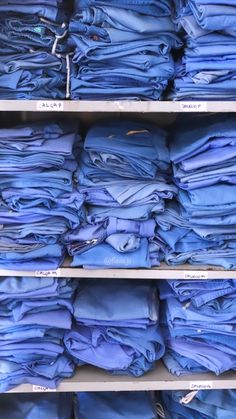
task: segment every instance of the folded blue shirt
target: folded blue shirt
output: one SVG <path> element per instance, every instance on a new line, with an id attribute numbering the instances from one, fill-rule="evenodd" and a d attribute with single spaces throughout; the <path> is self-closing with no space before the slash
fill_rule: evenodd
<path id="1" fill-rule="evenodd" d="M 127 393 L 123 392 L 116 393 L 112 392 L 98 392 L 96 393 L 91 392 L 87 393 L 76 393 L 76 414 L 81 419 L 91 419 L 95 414 L 97 419 L 118 419 L 122 416 L 128 419 L 154 419 L 156 418 L 154 401 L 149 392 L 131 392 Z"/>

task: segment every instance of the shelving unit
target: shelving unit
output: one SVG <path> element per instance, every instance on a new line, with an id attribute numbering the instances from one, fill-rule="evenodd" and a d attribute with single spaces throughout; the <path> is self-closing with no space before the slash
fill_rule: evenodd
<path id="1" fill-rule="evenodd" d="M 78 368 L 73 378 L 62 381 L 56 391 L 62 392 L 85 391 L 125 391 L 148 390 L 189 390 L 205 388 L 220 389 L 236 389 L 236 372 L 228 372 L 217 377 L 213 374 L 190 375 L 182 377 L 177 377 L 170 374 L 160 361 L 153 370 L 142 377 L 136 378 L 128 376 L 114 376 L 92 366 L 85 366 Z M 236 101 L 218 102 L 191 102 L 149 101 L 145 102 L 131 101 L 71 101 L 49 100 L 25 101 L 0 100 L 0 112 L 18 112 L 23 114 L 26 121 L 28 113 L 44 113 L 46 119 L 49 112 L 69 114 L 84 113 L 94 114 L 98 114 L 104 116 L 108 113 L 147 114 L 156 114 L 190 112 L 236 112 Z M 6 276 L 47 277 L 63 277 L 91 279 L 96 278 L 103 278 L 110 280 L 114 278 L 137 279 L 177 279 L 182 280 L 201 279 L 208 280 L 215 279 L 236 278 L 236 270 L 227 270 L 217 267 L 182 265 L 174 267 L 162 263 L 160 267 L 149 269 L 102 269 L 92 270 L 69 267 L 72 259 L 68 258 L 60 269 L 48 271 L 25 271 L 0 269 L 0 277 Z M 9 392 L 14 393 L 21 393 L 41 391 L 49 391 L 51 389 L 34 387 L 30 384 L 22 384 Z"/>
<path id="2" fill-rule="evenodd" d="M 167 265 L 163 262 L 160 267 L 149 269 L 92 269 L 74 268 L 70 267 L 70 259 L 67 259 L 61 268 L 56 270 L 24 271 L 0 269 L 0 276 L 14 276 L 21 277 L 19 276 L 35 277 L 33 276 L 42 277 L 59 277 L 82 278 L 86 279 L 99 278 L 110 279 L 114 278 L 135 279 L 177 279 L 181 280 L 206 279 L 215 279 L 236 278 L 236 270 L 225 270 L 219 267 L 197 266 L 186 264 L 175 267 Z"/>
<path id="3" fill-rule="evenodd" d="M 94 367 L 88 366 L 83 366 L 79 368 L 73 378 L 64 380 L 58 387 L 56 391 L 61 392 L 96 391 L 140 391 L 163 390 L 190 390 L 202 388 L 221 389 L 236 389 L 236 372 L 228 372 L 218 377 L 213 374 L 205 374 L 191 375 L 180 377 L 173 376 L 168 372 L 161 362 L 158 362 L 155 369 L 142 377 L 138 378 L 128 376 L 112 375 L 104 371 Z M 9 392 L 14 393 L 37 392 L 36 387 L 29 384 L 22 384 Z M 39 388 L 38 391 L 42 393 L 43 389 Z M 50 389 L 45 389 L 45 391 L 50 391 Z"/>
<path id="4" fill-rule="evenodd" d="M 115 101 L 69 101 L 47 100 L 18 101 L 10 100 L 0 100 L 0 111 L 37 112 L 74 112 L 72 113 L 81 112 L 97 113 L 106 112 L 139 113 L 162 113 L 199 112 L 236 112 L 236 101 L 208 102 L 193 102 L 155 101 Z"/>

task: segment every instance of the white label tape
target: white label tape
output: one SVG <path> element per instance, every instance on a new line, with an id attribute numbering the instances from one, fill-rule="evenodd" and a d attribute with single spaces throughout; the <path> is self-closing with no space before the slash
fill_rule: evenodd
<path id="1" fill-rule="evenodd" d="M 192 103 L 186 102 L 181 102 L 180 105 L 180 109 L 184 112 L 207 112 L 207 103 L 205 102 L 190 102 Z"/>
<path id="2" fill-rule="evenodd" d="M 192 390 L 209 390 L 213 388 L 213 384 L 212 381 L 196 381 L 194 382 L 190 382 L 189 385 L 189 389 Z"/>
<path id="3" fill-rule="evenodd" d="M 56 389 L 52 389 L 50 388 L 37 385 L 33 385 L 33 392 L 54 392 L 58 391 Z"/>
<path id="4" fill-rule="evenodd" d="M 184 279 L 189 280 L 203 280 L 208 279 L 208 272 L 206 271 L 198 272 L 200 271 L 184 271 Z"/>
<path id="5" fill-rule="evenodd" d="M 39 271 L 35 271 L 35 277 L 60 277 L 60 269 L 56 269 L 58 270 L 43 271 L 45 270 Z"/>
<path id="6" fill-rule="evenodd" d="M 63 111 L 64 109 L 64 105 L 63 101 L 38 101 L 37 104 L 36 109 L 37 107 L 37 111 L 57 111 Z"/>

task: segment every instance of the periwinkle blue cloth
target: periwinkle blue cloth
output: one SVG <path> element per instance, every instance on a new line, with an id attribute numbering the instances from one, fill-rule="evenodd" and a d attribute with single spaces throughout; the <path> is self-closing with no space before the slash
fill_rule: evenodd
<path id="1" fill-rule="evenodd" d="M 181 42 L 175 32 L 177 27 L 171 18 L 172 2 L 164 0 L 160 3 L 155 1 L 141 2 L 125 1 L 119 4 L 119 10 L 116 2 L 96 1 L 84 1 L 75 3 L 75 13 L 69 24 L 69 43 L 73 56 L 71 64 L 71 99 L 77 99 L 110 100 L 108 99 L 156 100 L 160 99 L 174 73 L 174 63 L 170 51 L 172 47 L 181 47 Z"/>
<path id="2" fill-rule="evenodd" d="M 143 123 L 131 121 L 121 121 L 117 124 L 114 120 L 109 120 L 93 126 L 88 132 L 85 139 L 84 149 L 88 154 L 89 159 L 88 166 L 92 165 L 106 171 L 110 171 L 118 175 L 133 178 L 155 178 L 158 169 L 161 171 L 167 171 L 169 166 L 169 153 L 166 144 L 166 132 L 149 123 Z"/>
<path id="3" fill-rule="evenodd" d="M 26 0 L 23 5 L 19 0 L 10 0 L 12 1 L 5 0 L 1 1 L 0 9 L 1 15 L 3 12 L 12 13 L 17 13 L 27 15 L 37 15 L 39 16 L 55 22 L 56 21 L 63 22 L 66 17 L 65 12 L 62 7 L 64 1 L 60 0 L 47 0 L 47 3 L 43 0 L 36 0 L 38 1 L 30 0 Z"/>
<path id="4" fill-rule="evenodd" d="M 86 8 L 92 6 L 105 6 L 112 5 L 112 7 L 116 7 L 120 8 L 121 7 L 125 9 L 136 11 L 145 15 L 158 16 L 168 16 L 171 14 L 172 0 L 159 0 L 161 1 L 153 0 L 144 0 L 140 1 L 126 0 L 122 0 L 120 4 L 113 0 L 112 1 L 102 0 L 75 0 L 74 5 L 76 12 L 82 8 Z"/>
<path id="5" fill-rule="evenodd" d="M 73 228 L 77 228 L 84 217 L 83 203 L 84 197 L 75 190 L 73 175 L 77 168 L 76 160 L 80 141 L 76 126 L 64 123 L 50 122 L 40 122 L 0 130 L 0 171 L 1 175 L 0 190 L 0 222 L 2 226 L 0 233 L 0 266 L 11 269 L 55 269 L 63 262 L 65 255 L 65 247 L 61 240 L 61 236 Z"/>
<path id="6" fill-rule="evenodd" d="M 74 314 L 76 322 L 71 331 L 65 334 L 64 342 L 67 349 L 79 366 L 85 363 L 94 365 L 115 374 L 125 374 L 139 376 L 153 368 L 155 361 L 161 358 L 164 353 L 163 339 L 158 324 L 159 317 L 158 308 L 158 302 L 155 288 L 151 282 L 142 282 L 128 283 L 123 280 L 116 280 L 111 283 L 104 281 L 81 281 L 74 304 Z M 98 303 L 94 305 L 94 295 Z M 127 298 L 128 305 L 124 304 Z"/>
<path id="7" fill-rule="evenodd" d="M 176 2 L 177 9 L 176 18 L 176 23 L 187 33 L 185 45 L 184 55 L 176 65 L 174 87 L 169 97 L 175 100 L 235 100 L 236 95 L 235 74 L 235 55 L 234 48 L 231 46 L 235 44 L 235 22 L 236 10 L 235 3 L 227 0 L 219 2 L 217 0 L 205 1 L 191 0 L 188 2 L 184 0 Z"/>
<path id="8" fill-rule="evenodd" d="M 89 393 L 77 393 L 76 396 L 75 419 L 91 419 L 95 414 L 97 419 L 118 419 L 121 417 L 128 419 L 156 419 L 154 400 L 149 392 L 116 392 L 118 393 L 110 392 L 97 392 L 95 393 L 91 392 Z"/>
<path id="9" fill-rule="evenodd" d="M 188 262 L 192 264 L 201 264 L 222 266 L 227 269 L 235 269 L 236 263 L 235 245 L 236 219 L 234 215 L 236 206 L 235 197 L 236 179 L 234 147 L 235 149 L 236 127 L 234 118 L 224 115 L 217 117 L 213 115 L 207 118 L 202 116 L 191 116 L 187 123 L 183 124 L 183 118 L 179 118 L 174 130 L 171 134 L 172 138 L 170 145 L 170 156 L 173 166 L 173 179 L 179 189 L 176 200 L 168 203 L 162 213 L 156 215 L 157 228 L 156 233 L 167 245 L 165 252 L 165 259 L 168 264 L 175 265 Z"/>
<path id="10" fill-rule="evenodd" d="M 1 303 L 0 316 L 1 320 L 0 333 L 1 338 L 0 351 L 1 366 L 0 371 L 0 392 L 6 392 L 18 384 L 27 383 L 55 388 L 61 379 L 71 376 L 74 371 L 74 364 L 68 356 L 63 345 L 63 340 L 65 332 L 71 329 L 72 323 L 73 301 L 76 283 L 69 279 L 60 280 L 53 278 L 6 277 L 1 279 L 0 287 Z"/>
<path id="11" fill-rule="evenodd" d="M 166 143 L 166 132 L 155 125 L 148 122 L 139 122 L 130 120 L 116 121 L 111 119 L 100 122 L 91 127 L 86 136 L 83 148 L 79 155 L 79 166 L 76 172 L 77 192 L 76 201 L 83 200 L 86 207 L 84 221 L 76 228 L 63 235 L 62 240 L 67 246 L 68 253 L 73 257 L 72 266 L 83 266 L 87 268 L 130 268 L 158 266 L 163 258 L 165 245 L 164 240 L 157 235 L 155 217 L 164 212 L 166 200 L 171 200 L 177 195 L 177 189 L 171 180 L 171 173 L 169 152 Z"/>
<path id="12" fill-rule="evenodd" d="M 176 419 L 180 417 L 188 419 L 213 419 L 217 418 L 228 419 L 233 419 L 235 415 L 235 406 L 236 390 L 206 390 L 202 391 L 191 392 L 181 391 L 163 391 L 157 394 L 157 402 L 162 406 L 166 419 Z"/>
<path id="13" fill-rule="evenodd" d="M 203 283 L 203 281 L 193 281 L 193 286 L 191 290 L 192 282 L 173 281 L 157 284 L 160 291 L 160 296 L 162 300 L 161 307 L 161 325 L 167 350 L 163 358 L 163 362 L 171 373 L 179 376 L 210 371 L 218 375 L 226 371 L 236 368 L 235 357 L 235 344 L 236 340 L 235 331 L 235 320 L 234 307 L 236 303 L 235 292 L 235 284 L 233 280 L 225 280 L 223 284 L 218 281 Z"/>
<path id="14" fill-rule="evenodd" d="M 53 394 L 35 394 L 29 393 L 27 394 L 21 394 L 17 395 L 13 394 L 0 395 L 0 415 L 3 417 L 10 417 L 13 419 L 33 419 L 48 415 L 54 419 L 71 419 L 73 408 L 73 397 L 72 393 L 65 393 L 61 394 L 57 393 Z"/>
<path id="15" fill-rule="evenodd" d="M 8 100 L 15 99 L 23 100 L 26 99 L 65 99 L 66 95 L 66 60 L 57 56 L 43 51 L 30 52 L 5 55 L 0 56 L 0 98 Z"/>

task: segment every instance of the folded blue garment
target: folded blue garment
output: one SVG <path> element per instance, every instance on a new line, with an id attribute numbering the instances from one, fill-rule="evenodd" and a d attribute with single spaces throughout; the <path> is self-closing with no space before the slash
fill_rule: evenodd
<path id="1" fill-rule="evenodd" d="M 68 352 L 72 355 L 79 365 L 86 363 L 91 364 L 104 369 L 114 374 L 120 374 L 140 376 L 154 367 L 156 360 L 160 359 L 163 355 L 165 350 L 162 336 L 157 325 L 147 327 L 146 329 L 142 329 L 129 327 L 117 327 L 112 325 L 107 327 L 99 326 L 85 326 L 78 324 L 71 331 L 65 334 L 64 342 Z"/>
<path id="2" fill-rule="evenodd" d="M 3 99 L 44 99 L 42 98 L 62 99 L 66 97 L 66 93 L 65 89 L 66 83 L 66 64 L 64 59 L 60 56 L 55 56 L 45 51 L 38 51 L 40 52 L 35 52 L 2 56 L 0 54 L 0 98 Z"/>
<path id="3" fill-rule="evenodd" d="M 160 34 L 168 34 L 168 32 L 175 32 L 175 26 L 169 17 L 159 17 L 157 21 L 156 16 L 150 16 L 125 9 L 119 8 L 119 13 L 117 13 L 117 8 L 109 6 L 99 6 L 82 9 L 71 19 L 69 26 L 70 33 L 77 33 L 86 36 L 97 36 L 99 40 L 112 43 L 132 41 L 138 38 L 143 39 L 147 36 L 157 36 Z"/>
<path id="4" fill-rule="evenodd" d="M 152 264 L 149 251 L 149 244 L 147 238 L 142 238 L 140 241 L 140 245 L 138 249 L 133 251 L 132 253 L 125 253 L 117 251 L 113 247 L 106 243 L 99 244 L 87 250 L 80 254 L 75 254 L 71 263 L 72 267 L 82 266 L 85 268 L 90 268 L 94 269 L 103 268 L 146 268 L 150 268 Z M 158 266 L 158 260 L 157 263 Z"/>
<path id="5" fill-rule="evenodd" d="M 89 164 L 104 170 L 113 172 L 120 176 L 135 178 L 154 178 L 158 170 L 163 171 L 168 170 L 169 156 L 165 141 L 166 133 L 162 130 L 148 123 L 141 123 L 130 121 L 120 121 L 119 125 L 115 125 L 114 121 L 110 120 L 96 125 L 91 128 L 87 134 L 85 141 L 84 148 L 87 151 L 89 159 Z"/>
<path id="6" fill-rule="evenodd" d="M 72 393 L 65 393 L 61 394 L 57 394 L 19 394 L 16 398 L 15 394 L 1 395 L 0 398 L 0 415 L 3 417 L 11 417 L 15 419 L 34 419 L 42 415 L 49 416 L 55 419 L 70 419 L 72 414 L 73 402 Z"/>
<path id="7" fill-rule="evenodd" d="M 235 294 L 236 286 L 236 281 L 233 279 L 226 279 L 222 280 L 212 280 L 207 282 L 202 280 L 192 281 L 184 281 L 176 280 L 162 281 L 158 282 L 158 287 L 161 299 L 165 299 L 169 297 L 176 297 L 179 301 L 184 302 L 190 300 L 192 305 L 196 307 L 200 307 L 205 304 L 220 297 L 225 297 L 228 295 L 230 299 L 232 294 Z"/>
<path id="8" fill-rule="evenodd" d="M 63 340 L 66 331 L 71 330 L 72 322 L 73 302 L 76 285 L 72 280 L 64 279 L 60 281 L 54 278 L 24 278 L 7 277 L 2 279 L 0 286 L 1 307 L 0 312 L 1 323 L 0 332 L 1 336 L 0 353 L 0 388 L 2 392 L 7 391 L 19 384 L 28 383 L 54 388 L 61 379 L 72 376 L 74 369 L 74 365 L 65 352 Z"/>
<path id="9" fill-rule="evenodd" d="M 171 0 L 153 1 L 122 1 L 119 5 L 119 13 L 117 13 L 117 2 L 85 0 L 75 4 L 75 13 L 69 25 L 69 45 L 73 52 L 71 71 L 71 99 L 79 99 L 108 100 L 112 99 L 149 100 L 160 100 L 174 72 L 174 64 L 170 51 L 172 47 L 179 48 L 182 44 L 176 33 L 177 26 L 171 17 L 173 5 Z"/>
<path id="10" fill-rule="evenodd" d="M 35 15 L 7 13 L 1 13 L 0 22 L 1 33 L 0 36 L 0 53 L 1 55 L 21 53 L 27 53 L 31 49 L 42 49 L 45 51 L 55 53 L 65 53 L 66 51 L 65 35 L 67 30 L 66 25 L 55 24 L 55 23 L 43 19 Z"/>
<path id="11" fill-rule="evenodd" d="M 218 2 L 213 0 L 208 2 L 195 0 L 183 1 L 177 0 L 177 12 L 174 20 L 177 24 L 178 28 L 183 28 L 187 35 L 185 41 L 185 48 L 182 56 L 176 66 L 174 85 L 172 90 L 169 95 L 169 99 L 180 100 L 235 100 L 235 53 L 233 45 L 235 44 L 235 22 L 236 8 L 234 2 L 222 1 Z"/>
<path id="12" fill-rule="evenodd" d="M 142 181 L 120 179 L 113 182 L 108 182 L 104 185 L 90 186 L 89 187 L 83 186 L 79 186 L 78 189 L 79 193 L 84 196 L 85 202 L 93 205 L 106 206 L 131 206 L 141 204 L 158 203 L 162 199 L 172 199 L 177 190 L 174 185 L 164 180 L 152 181 L 148 180 Z"/>
<path id="13" fill-rule="evenodd" d="M 118 4 L 115 0 L 110 1 L 102 0 L 75 0 L 75 10 L 79 10 L 86 7 L 93 6 L 104 6 L 111 5 L 114 7 L 121 7 L 130 10 L 136 11 L 147 15 L 156 16 L 162 16 L 160 15 L 166 16 L 171 14 L 172 0 L 141 0 L 136 1 L 132 0 L 123 0 Z"/>
<path id="14" fill-rule="evenodd" d="M 80 286 L 76 295 L 74 306 L 74 316 L 76 320 L 86 325 L 95 324 L 100 324 L 106 326 L 112 325 L 138 327 L 146 327 L 157 322 L 158 318 L 158 303 L 155 289 L 150 281 L 127 282 L 126 280 L 118 279 L 108 284 L 106 280 L 99 280 L 84 281 L 80 282 Z M 120 311 L 121 304 L 124 304 L 124 311 Z M 96 299 L 97 301 L 96 307 L 91 303 Z M 116 295 L 115 301 L 111 296 Z M 127 299 L 127 307 L 125 302 Z"/>
<path id="15" fill-rule="evenodd" d="M 74 305 L 74 315 L 76 322 L 72 330 L 65 334 L 64 342 L 67 349 L 79 366 L 85 363 L 94 365 L 109 371 L 114 374 L 130 374 L 138 377 L 152 368 L 156 360 L 160 359 L 164 352 L 163 340 L 158 325 L 158 303 L 155 288 L 152 283 L 137 282 L 133 284 L 120 280 L 110 283 L 105 280 L 96 281 L 91 282 L 83 281 L 77 293 Z M 124 302 L 128 297 L 129 303 L 129 310 L 124 311 Z M 117 297 L 114 304 L 114 294 Z M 93 304 L 96 299 L 97 303 Z"/>
<path id="16" fill-rule="evenodd" d="M 235 311 L 234 307 L 236 303 L 235 287 L 234 280 L 224 280 L 224 284 L 217 280 L 212 282 L 194 281 L 192 290 L 191 288 L 192 282 L 174 281 L 160 283 L 156 284 L 160 291 L 161 303 L 161 311 L 160 322 L 167 350 L 164 356 L 163 361 L 170 372 L 177 375 L 186 375 L 189 373 L 198 373 L 211 371 L 218 375 L 224 372 L 235 368 Z"/>
<path id="17" fill-rule="evenodd" d="M 198 116 L 190 118 L 187 123 L 183 124 L 183 120 L 179 120 L 178 128 L 173 132 L 174 138 L 170 146 L 170 158 L 175 164 L 179 163 L 183 169 L 188 168 L 184 164 L 188 164 L 188 160 L 203 152 L 214 149 L 219 151 L 222 156 L 221 148 L 234 145 L 236 135 L 236 120 L 232 117 L 223 115 L 215 117 L 214 115 L 209 117 Z M 189 141 L 191 135 L 195 141 Z"/>
<path id="18" fill-rule="evenodd" d="M 233 419 L 235 414 L 235 399 L 236 395 L 235 390 L 217 390 L 209 391 L 199 391 L 194 394 L 183 391 L 163 391 L 158 394 L 158 400 L 161 404 L 167 418 L 172 417 L 170 418 L 177 419 L 181 413 L 181 417 L 186 418 L 197 419 L 200 417 L 205 419 L 211 419 L 219 417 L 223 419 Z"/>
<path id="19" fill-rule="evenodd" d="M 59 383 L 63 378 L 68 378 L 72 376 L 74 372 L 74 365 L 72 361 L 67 357 L 63 356 L 59 356 L 56 360 L 49 363 L 44 364 L 39 361 L 31 361 L 29 365 L 23 365 L 19 364 L 9 361 L 1 361 L 0 376 L 0 391 L 4 392 L 8 391 L 18 385 L 26 383 L 50 388 L 55 389 Z"/>
<path id="20" fill-rule="evenodd" d="M 205 4 L 202 2 L 194 0 L 190 0 L 189 3 L 190 8 L 197 22 L 203 29 L 212 30 L 218 30 L 218 31 L 226 29 L 230 29 L 235 30 L 236 26 L 235 22 L 236 10 L 235 4 L 230 4 L 226 1 L 222 4 L 218 4 L 214 1 Z"/>
<path id="21" fill-rule="evenodd" d="M 28 124 L 0 130 L 0 169 L 2 182 L 0 182 L 0 222 L 2 226 L 0 233 L 0 264 L 11 269 L 55 269 L 63 262 L 65 255 L 65 247 L 61 242 L 61 236 L 72 228 L 77 228 L 84 217 L 83 196 L 75 190 L 73 175 L 78 166 L 76 161 L 78 150 L 80 146 L 80 138 L 77 132 L 76 124 L 69 125 L 64 122 L 50 122 Z"/>
<path id="22" fill-rule="evenodd" d="M 60 6 L 62 2 L 59 0 L 57 2 L 49 0 L 47 0 L 47 3 L 41 0 L 39 1 L 34 1 L 30 0 L 24 3 L 24 5 L 17 0 L 15 1 L 2 0 L 1 2 L 0 9 L 1 13 L 4 12 L 16 13 L 25 14 L 31 14 L 35 15 L 35 14 L 52 21 L 63 22 L 66 18 L 65 12 L 63 10 Z"/>
<path id="23" fill-rule="evenodd" d="M 75 413 L 79 419 L 91 419 L 95 414 L 97 419 L 118 419 L 122 416 L 128 419 L 154 419 L 156 418 L 154 401 L 149 392 L 128 392 L 130 393 L 122 392 L 117 393 L 111 392 L 101 392 L 93 393 L 76 393 L 76 408 Z"/>

